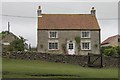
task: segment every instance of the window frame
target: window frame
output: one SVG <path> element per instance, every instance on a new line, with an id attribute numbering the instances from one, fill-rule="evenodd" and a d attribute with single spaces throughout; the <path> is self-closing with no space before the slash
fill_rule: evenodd
<path id="1" fill-rule="evenodd" d="M 59 50 L 59 44 L 58 40 L 49 40 L 48 43 L 48 50 L 55 50 Z M 57 43 L 57 49 L 50 49 L 49 44 L 50 43 L 55 43 L 53 44 Z"/>
<path id="2" fill-rule="evenodd" d="M 58 31 L 49 31 L 48 34 L 49 38 L 58 38 Z M 50 35 L 51 32 L 56 32 L 56 37 L 51 37 L 51 33 Z"/>
<path id="3" fill-rule="evenodd" d="M 81 38 L 91 38 L 91 31 L 85 31 L 81 31 Z M 89 36 L 87 37 L 83 37 L 83 33 L 87 33 L 88 32 L 89 34 Z"/>
<path id="4" fill-rule="evenodd" d="M 89 40 L 84 40 L 86 41 L 81 41 L 81 50 L 91 50 L 91 41 Z M 89 43 L 89 49 L 84 49 L 83 47 L 83 43 Z"/>

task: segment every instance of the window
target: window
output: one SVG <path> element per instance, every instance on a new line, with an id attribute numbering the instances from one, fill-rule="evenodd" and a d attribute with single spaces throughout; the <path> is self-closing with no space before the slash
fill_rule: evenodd
<path id="1" fill-rule="evenodd" d="M 85 41 L 81 42 L 81 50 L 91 50 L 91 42 L 88 41 L 87 43 L 87 41 L 83 42 Z"/>
<path id="2" fill-rule="evenodd" d="M 73 49 L 73 43 L 69 43 L 69 49 Z"/>
<path id="3" fill-rule="evenodd" d="M 50 31 L 49 34 L 49 38 L 58 38 L 58 32 L 54 31 Z"/>
<path id="4" fill-rule="evenodd" d="M 48 41 L 48 49 L 51 50 L 58 50 L 58 42 L 54 41 L 50 41 L 49 43 Z"/>
<path id="5" fill-rule="evenodd" d="M 90 38 L 90 31 L 82 31 L 81 34 L 81 38 Z"/>
<path id="6" fill-rule="evenodd" d="M 120 42 L 120 38 L 118 38 L 118 42 Z"/>

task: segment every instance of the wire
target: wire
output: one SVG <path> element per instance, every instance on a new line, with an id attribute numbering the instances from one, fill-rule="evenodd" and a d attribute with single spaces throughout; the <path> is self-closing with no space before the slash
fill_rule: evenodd
<path id="1" fill-rule="evenodd" d="M 32 17 L 26 16 L 22 16 L 10 15 L 3 15 L 2 13 L 2 16 L 11 17 L 15 17 L 26 18 L 38 18 L 36 17 Z"/>
<path id="2" fill-rule="evenodd" d="M 25 16 L 20 16 L 14 15 L 10 15 L 0 14 L 3 16 L 9 17 L 13 17 L 26 18 L 37 18 L 39 17 L 35 17 Z M 116 20 L 120 19 L 120 18 L 96 18 L 99 20 Z"/>

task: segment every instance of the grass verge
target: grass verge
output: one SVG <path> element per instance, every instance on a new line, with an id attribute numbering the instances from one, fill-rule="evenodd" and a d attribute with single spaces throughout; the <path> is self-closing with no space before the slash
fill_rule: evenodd
<path id="1" fill-rule="evenodd" d="M 78 65 L 74 65 L 61 63 L 50 62 L 37 60 L 23 60 L 7 59 L 3 59 L 2 64 L 3 76 L 1 77 L 6 78 L 117 78 L 118 76 L 118 69 L 116 68 L 94 68 L 82 67 Z"/>

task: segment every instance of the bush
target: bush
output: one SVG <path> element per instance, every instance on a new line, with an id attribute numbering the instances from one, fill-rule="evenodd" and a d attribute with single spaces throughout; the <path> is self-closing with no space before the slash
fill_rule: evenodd
<path id="1" fill-rule="evenodd" d="M 115 47 L 117 54 L 120 55 L 120 46 L 116 46 L 118 47 Z"/>
<path id="2" fill-rule="evenodd" d="M 116 52 L 117 51 L 113 48 L 108 48 L 110 49 L 105 49 L 104 52 L 105 55 L 109 56 L 113 56 Z"/>
<path id="3" fill-rule="evenodd" d="M 106 47 L 101 47 L 101 53 L 104 54 L 105 49 L 108 49 L 113 47 L 111 46 L 104 46 Z"/>

